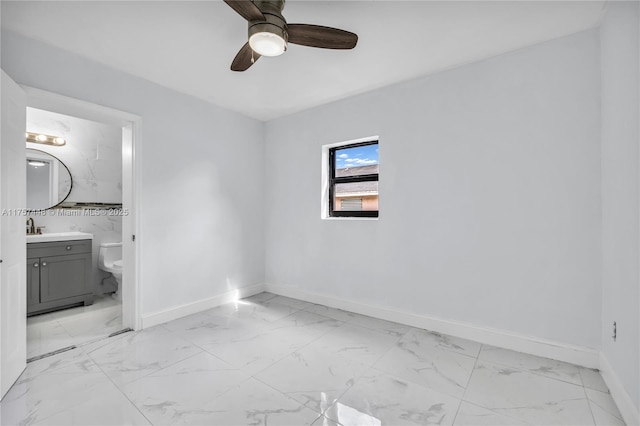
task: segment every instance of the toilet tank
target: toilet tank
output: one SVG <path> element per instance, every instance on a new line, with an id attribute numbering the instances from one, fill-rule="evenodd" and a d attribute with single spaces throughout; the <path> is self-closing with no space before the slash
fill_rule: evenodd
<path id="1" fill-rule="evenodd" d="M 99 258 L 98 260 L 99 264 L 108 265 L 118 260 L 122 260 L 122 243 L 121 242 L 117 243 L 101 243 L 99 251 Z"/>

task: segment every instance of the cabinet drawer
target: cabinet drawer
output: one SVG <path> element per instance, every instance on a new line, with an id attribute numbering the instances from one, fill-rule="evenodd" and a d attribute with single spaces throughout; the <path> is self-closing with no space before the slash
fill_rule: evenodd
<path id="1" fill-rule="evenodd" d="M 76 240 L 72 241 L 45 242 L 41 243 L 27 243 L 27 257 L 30 258 L 66 255 L 86 253 L 90 253 L 92 249 L 92 240 Z"/>

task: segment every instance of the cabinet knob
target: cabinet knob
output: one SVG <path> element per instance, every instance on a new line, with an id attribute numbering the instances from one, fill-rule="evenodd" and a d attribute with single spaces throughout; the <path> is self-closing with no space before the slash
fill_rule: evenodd
<path id="1" fill-rule="evenodd" d="M 46 262 L 42 262 L 42 266 L 45 267 L 47 266 L 47 263 Z"/>
<path id="2" fill-rule="evenodd" d="M 39 266 L 39 265 L 37 262 L 33 264 L 34 269 L 35 268 L 38 268 Z"/>
<path id="3" fill-rule="evenodd" d="M 72 247 L 70 246 L 66 246 L 66 250 L 71 250 Z"/>

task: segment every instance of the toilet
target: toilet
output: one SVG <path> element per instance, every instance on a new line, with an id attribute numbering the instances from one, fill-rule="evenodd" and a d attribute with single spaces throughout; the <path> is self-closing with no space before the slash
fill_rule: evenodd
<path id="1" fill-rule="evenodd" d="M 112 296 L 117 300 L 121 301 L 122 264 L 122 242 L 117 243 L 101 243 L 100 245 L 98 261 L 98 268 L 106 272 L 109 272 L 115 279 L 117 283 L 117 290 Z"/>

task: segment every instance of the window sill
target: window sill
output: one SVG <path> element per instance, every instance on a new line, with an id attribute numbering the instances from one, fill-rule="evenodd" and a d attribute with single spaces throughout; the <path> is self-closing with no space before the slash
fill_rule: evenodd
<path id="1" fill-rule="evenodd" d="M 351 221 L 355 221 L 353 220 L 360 221 L 376 221 L 380 218 L 378 217 L 321 217 L 322 220 L 326 220 L 333 221 L 333 220 L 340 221 L 344 220 Z"/>

